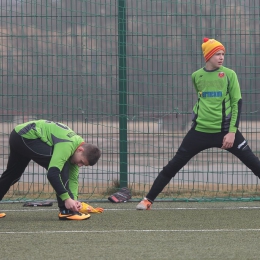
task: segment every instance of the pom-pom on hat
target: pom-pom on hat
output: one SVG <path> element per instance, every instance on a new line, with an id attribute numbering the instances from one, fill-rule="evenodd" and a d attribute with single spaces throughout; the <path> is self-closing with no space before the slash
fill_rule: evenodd
<path id="1" fill-rule="evenodd" d="M 206 63 L 217 51 L 222 50 L 225 52 L 225 47 L 219 42 L 214 39 L 204 38 L 202 46 L 202 49 L 203 53 Z"/>

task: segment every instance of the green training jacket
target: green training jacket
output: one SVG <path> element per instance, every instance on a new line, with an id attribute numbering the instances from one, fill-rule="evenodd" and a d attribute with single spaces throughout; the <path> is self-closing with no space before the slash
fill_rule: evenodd
<path id="1" fill-rule="evenodd" d="M 232 70 L 223 66 L 213 71 L 208 71 L 204 68 L 199 69 L 192 74 L 192 81 L 198 96 L 198 100 L 193 108 L 192 119 L 193 122 L 192 127 L 198 131 L 207 133 L 230 132 L 236 132 L 239 125 L 242 103 L 241 93 L 239 84 L 236 73 Z"/>
<path id="2" fill-rule="evenodd" d="M 45 120 L 35 120 L 18 125 L 15 127 L 15 131 L 24 138 L 29 139 L 40 139 L 44 143 L 48 145 L 53 148 L 52 156 L 49 164 L 48 171 L 48 178 L 51 184 L 59 197 L 63 200 L 70 198 L 69 194 L 64 186 L 62 181 L 60 175 L 65 163 L 68 162 L 69 166 L 69 188 L 76 200 L 78 196 L 78 182 L 79 168 L 76 164 L 71 164 L 69 159 L 74 153 L 77 148 L 84 140 L 72 130 L 67 126 L 63 124 L 51 121 Z"/>

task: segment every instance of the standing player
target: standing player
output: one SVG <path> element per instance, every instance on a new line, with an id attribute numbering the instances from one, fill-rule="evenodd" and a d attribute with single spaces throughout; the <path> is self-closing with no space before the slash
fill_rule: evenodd
<path id="1" fill-rule="evenodd" d="M 85 143 L 83 139 L 67 126 L 63 124 L 45 120 L 37 120 L 17 125 L 10 135 L 9 143 L 10 147 L 10 153 L 6 169 L 3 173 L 0 179 L 0 201 L 4 196 L 12 185 L 18 182 L 28 164 L 32 160 L 41 166 L 48 170 L 47 177 L 49 181 L 56 193 L 58 204 L 60 210 L 59 217 L 60 220 L 81 220 L 88 219 L 91 215 L 78 212 L 82 209 L 81 202 L 77 201 L 78 195 L 78 185 L 79 167 L 83 166 L 92 166 L 97 163 L 101 155 L 100 149 L 96 146 L 89 143 Z M 0 213 L 0 218 L 5 217 L 5 213 Z"/>
<path id="2" fill-rule="evenodd" d="M 191 158 L 203 150 L 215 147 L 224 149 L 233 154 L 243 162 L 254 174 L 260 178 L 260 160 L 254 155 L 245 139 L 238 129 L 242 103 L 240 88 L 236 73 L 232 70 L 223 66 L 225 51 L 225 47 L 219 42 L 214 39 L 205 38 L 202 47 L 206 65 L 192 74 L 192 80 L 195 90 L 198 95 L 198 99 L 193 109 L 192 125 L 173 159 L 168 163 L 158 175 L 146 197 L 135 207 L 140 210 L 149 210 L 153 202 L 158 195 L 182 167 L 186 165 Z"/>

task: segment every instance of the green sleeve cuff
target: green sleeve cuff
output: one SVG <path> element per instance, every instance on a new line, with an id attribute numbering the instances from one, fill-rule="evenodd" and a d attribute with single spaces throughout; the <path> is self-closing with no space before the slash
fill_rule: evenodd
<path id="1" fill-rule="evenodd" d="M 236 133 L 237 129 L 237 127 L 231 127 L 230 125 L 229 132 L 234 133 Z"/>
<path id="2" fill-rule="evenodd" d="M 70 198 L 69 194 L 68 193 L 69 192 L 64 193 L 58 196 L 60 197 L 62 201 L 66 201 L 65 200 Z"/>

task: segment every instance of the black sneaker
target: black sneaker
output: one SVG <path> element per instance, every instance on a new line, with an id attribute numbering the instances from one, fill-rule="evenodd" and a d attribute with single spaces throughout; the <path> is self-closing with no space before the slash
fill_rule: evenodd
<path id="1" fill-rule="evenodd" d="M 85 214 L 78 212 L 74 212 L 67 209 L 65 210 L 60 211 L 59 215 L 57 216 L 59 216 L 59 220 L 84 220 L 90 218 L 90 214 Z"/>

